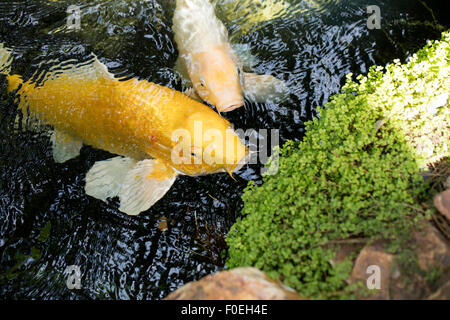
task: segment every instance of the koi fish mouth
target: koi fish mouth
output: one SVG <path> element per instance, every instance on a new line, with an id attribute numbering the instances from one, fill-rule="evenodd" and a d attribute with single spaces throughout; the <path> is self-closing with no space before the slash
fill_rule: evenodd
<path id="1" fill-rule="evenodd" d="M 242 167 L 250 162 L 251 154 L 250 152 L 247 152 L 243 158 L 239 161 L 233 169 L 232 172 L 238 172 Z"/>
<path id="2" fill-rule="evenodd" d="M 218 109 L 219 112 L 229 112 L 241 107 L 244 106 L 244 102 L 242 99 L 241 101 L 237 101 L 223 106 L 219 108 Z"/>

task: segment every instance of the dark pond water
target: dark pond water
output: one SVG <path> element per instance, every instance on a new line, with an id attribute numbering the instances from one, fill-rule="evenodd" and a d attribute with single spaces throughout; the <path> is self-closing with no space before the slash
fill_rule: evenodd
<path id="1" fill-rule="evenodd" d="M 6 94 L 4 76 L 0 80 L 1 91 L 0 154 L 0 298 L 85 299 L 160 299 L 182 285 L 223 268 L 226 251 L 224 240 L 227 231 L 239 215 L 242 207 L 241 194 L 249 180 L 260 181 L 260 165 L 245 166 L 236 176 L 236 182 L 225 173 L 194 178 L 180 177 L 169 192 L 151 209 L 137 217 L 130 217 L 118 211 L 118 200 L 102 203 L 84 194 L 84 177 L 94 162 L 112 157 L 109 153 L 84 146 L 80 156 L 63 164 L 53 162 L 49 139 L 45 134 L 23 129 L 13 129 L 17 108 L 14 98 Z M 272 18 L 260 19 L 256 14 L 262 7 L 249 0 L 231 0 L 238 9 L 250 6 L 250 10 L 234 10 L 221 6 L 216 10 L 230 32 L 234 43 L 248 44 L 258 60 L 255 70 L 260 73 L 270 73 L 286 81 L 292 92 L 290 100 L 282 104 L 253 104 L 246 101 L 246 107 L 225 115 L 238 129 L 280 129 L 280 143 L 290 139 L 302 139 L 304 123 L 316 115 L 316 106 L 324 104 L 331 95 L 338 92 L 347 73 L 366 73 L 372 64 L 383 65 L 395 58 L 405 59 L 431 39 L 437 39 L 450 23 L 445 15 L 445 1 L 396 0 L 392 1 L 309 0 L 263 1 L 268 6 L 273 5 Z M 173 69 L 177 54 L 171 29 L 174 0 L 64 1 L 60 0 L 10 1 L 1 0 L 0 5 L 0 42 L 15 50 L 12 72 L 30 77 L 52 59 L 86 59 L 92 51 L 116 74 L 145 79 L 181 90 L 181 83 Z M 78 265 L 82 271 L 81 290 L 68 290 L 64 270 L 70 265 Z M 66 30 L 67 7 L 77 3 L 81 9 L 81 30 Z M 366 5 L 379 5 L 382 17 L 381 30 L 368 30 Z M 167 231 L 161 231 L 158 227 L 165 218 L 168 223 Z"/>

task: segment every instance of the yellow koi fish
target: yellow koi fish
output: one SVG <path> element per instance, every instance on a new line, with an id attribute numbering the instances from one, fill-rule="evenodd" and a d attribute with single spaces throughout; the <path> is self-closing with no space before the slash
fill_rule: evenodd
<path id="1" fill-rule="evenodd" d="M 9 92 L 16 91 L 19 98 L 19 108 L 24 115 L 28 115 L 54 128 L 52 138 L 54 160 L 60 163 L 78 156 L 83 143 L 119 155 L 111 159 L 96 162 L 86 175 L 85 191 L 89 195 L 104 201 L 108 198 L 118 196 L 120 200 L 120 210 L 130 215 L 136 215 L 148 209 L 169 190 L 178 174 L 194 176 L 219 172 L 232 172 L 240 169 L 248 157 L 248 150 L 231 128 L 231 124 L 207 106 L 190 98 L 178 91 L 143 80 L 131 79 L 124 81 L 115 78 L 96 57 L 87 63 L 75 65 L 63 62 L 53 71 L 48 72 L 40 82 L 23 81 L 20 75 L 10 75 L 11 51 L 0 45 L 0 73 L 7 74 Z"/>
<path id="2" fill-rule="evenodd" d="M 179 56 L 176 66 L 182 76 L 189 79 L 194 89 L 187 92 L 192 98 L 198 98 L 216 107 L 219 112 L 226 112 L 231 111 L 244 105 L 244 94 L 253 101 L 262 102 L 274 98 L 278 98 L 279 102 L 286 99 L 289 95 L 289 91 L 284 82 L 270 75 L 261 76 L 251 73 L 242 72 L 243 65 L 228 41 L 228 33 L 222 22 L 216 17 L 213 5 L 207 0 L 177 0 L 173 20 L 174 38 L 178 48 Z"/>

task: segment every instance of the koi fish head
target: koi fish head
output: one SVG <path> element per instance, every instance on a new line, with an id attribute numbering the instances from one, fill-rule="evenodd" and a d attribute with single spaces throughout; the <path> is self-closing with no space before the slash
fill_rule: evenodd
<path id="1" fill-rule="evenodd" d="M 229 50 L 224 46 L 215 46 L 207 51 L 199 52 L 192 54 L 187 64 L 189 76 L 197 93 L 203 100 L 216 107 L 219 112 L 226 112 L 231 111 L 244 105 L 244 101 L 240 78 L 240 70 L 233 59 Z"/>
<path id="2" fill-rule="evenodd" d="M 238 170 L 247 162 L 249 151 L 231 126 L 229 122 L 221 117 L 211 109 L 206 112 L 196 112 L 192 114 L 187 118 L 184 126 L 185 128 L 177 141 L 181 145 L 175 149 L 176 155 L 182 155 L 179 159 L 190 166 L 181 166 L 183 171 L 188 174 L 195 172 L 198 174 L 202 174 L 218 172 L 226 172 L 230 173 Z M 173 158 L 171 162 L 176 163 Z"/>

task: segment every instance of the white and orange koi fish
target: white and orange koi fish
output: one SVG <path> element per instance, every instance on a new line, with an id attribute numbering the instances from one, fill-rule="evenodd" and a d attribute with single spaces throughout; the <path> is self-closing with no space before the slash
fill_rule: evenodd
<path id="1" fill-rule="evenodd" d="M 177 0 L 173 20 L 174 37 L 179 51 L 179 57 L 176 67 L 184 77 L 189 78 L 194 90 L 188 91 L 189 95 L 200 99 L 216 107 L 219 112 L 226 112 L 231 111 L 244 105 L 244 95 L 251 100 L 261 102 L 268 100 L 276 100 L 280 102 L 287 99 L 289 95 L 289 90 L 284 82 L 270 75 L 259 75 L 252 73 L 244 73 L 242 63 L 233 49 L 228 39 L 228 33 L 222 22 L 216 17 L 213 5 L 207 0 Z"/>

